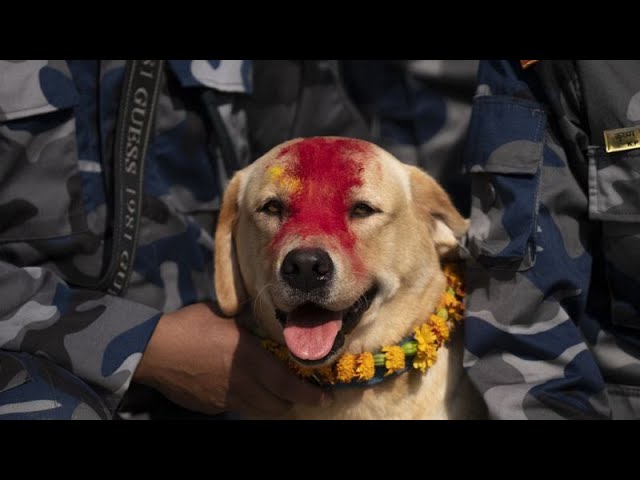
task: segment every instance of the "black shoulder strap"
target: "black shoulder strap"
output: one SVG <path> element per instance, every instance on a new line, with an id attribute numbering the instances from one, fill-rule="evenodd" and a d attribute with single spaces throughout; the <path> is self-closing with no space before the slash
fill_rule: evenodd
<path id="1" fill-rule="evenodd" d="M 116 124 L 113 169 L 113 187 L 114 202 L 113 237 L 109 264 L 101 278 L 79 286 L 104 291 L 113 295 L 123 295 L 127 289 L 135 254 L 140 216 L 144 173 L 144 161 L 146 157 L 154 119 L 164 61 L 160 60 L 132 60 L 127 62 L 121 100 Z"/>

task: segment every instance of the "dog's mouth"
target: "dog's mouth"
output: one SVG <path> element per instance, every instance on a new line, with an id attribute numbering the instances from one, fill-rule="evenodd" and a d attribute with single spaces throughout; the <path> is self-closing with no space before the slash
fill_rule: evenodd
<path id="1" fill-rule="evenodd" d="M 341 348 L 345 340 L 345 335 L 352 331 L 371 304 L 379 290 L 375 284 L 349 308 L 342 311 L 332 311 L 324 308 L 312 302 L 305 303 L 287 313 L 276 309 L 276 315 L 283 327 L 285 343 L 292 357 L 303 365 L 312 366 L 320 365 Z"/>

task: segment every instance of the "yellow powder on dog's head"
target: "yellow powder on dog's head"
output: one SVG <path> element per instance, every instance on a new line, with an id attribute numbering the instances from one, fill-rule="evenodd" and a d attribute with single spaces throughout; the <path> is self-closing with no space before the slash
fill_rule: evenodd
<path id="1" fill-rule="evenodd" d="M 285 189 L 288 193 L 292 194 L 297 192 L 301 187 L 301 183 L 299 179 L 294 175 L 289 172 L 282 166 L 276 165 L 269 168 L 268 173 L 271 180 L 275 182 Z"/>

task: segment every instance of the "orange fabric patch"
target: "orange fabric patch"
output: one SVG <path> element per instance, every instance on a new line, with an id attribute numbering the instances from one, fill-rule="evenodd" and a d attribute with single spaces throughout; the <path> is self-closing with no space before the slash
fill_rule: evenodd
<path id="1" fill-rule="evenodd" d="M 520 60 L 520 64 L 523 69 L 526 69 L 532 66 L 540 61 L 541 60 Z"/>

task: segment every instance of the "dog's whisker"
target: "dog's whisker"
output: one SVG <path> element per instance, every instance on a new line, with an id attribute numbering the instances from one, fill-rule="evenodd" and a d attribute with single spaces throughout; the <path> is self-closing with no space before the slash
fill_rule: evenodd
<path id="1" fill-rule="evenodd" d="M 253 304 L 253 312 L 255 316 L 258 312 L 259 308 L 259 306 L 258 302 L 262 302 L 263 301 L 262 297 L 265 292 L 274 284 L 270 283 L 266 283 L 260 290 L 257 294 Z"/>

